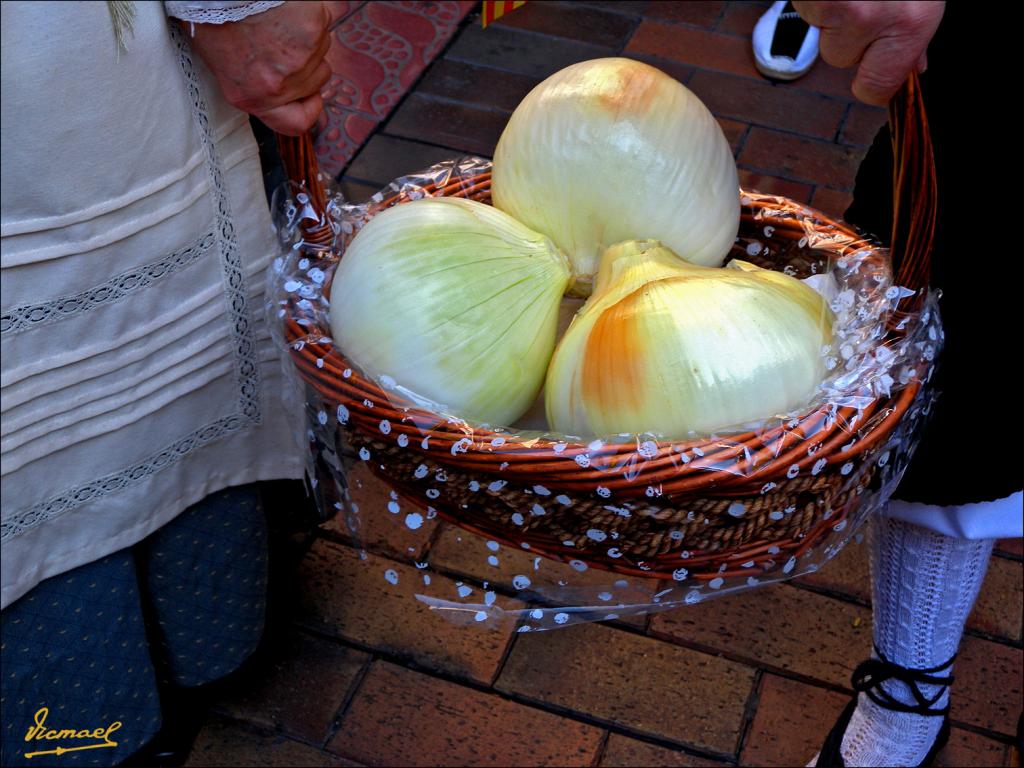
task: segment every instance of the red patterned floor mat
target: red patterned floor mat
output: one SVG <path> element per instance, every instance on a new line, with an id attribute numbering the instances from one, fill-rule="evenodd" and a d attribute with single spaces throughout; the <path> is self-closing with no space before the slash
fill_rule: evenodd
<path id="1" fill-rule="evenodd" d="M 460 22 L 477 3 L 465 0 L 370 2 L 350 1 L 330 2 L 333 17 L 337 19 L 328 59 L 334 74 L 324 89 L 324 109 L 317 127 L 316 147 L 321 169 L 335 177 L 369 137 L 379 122 L 385 119 L 405 93 L 453 35 Z"/>

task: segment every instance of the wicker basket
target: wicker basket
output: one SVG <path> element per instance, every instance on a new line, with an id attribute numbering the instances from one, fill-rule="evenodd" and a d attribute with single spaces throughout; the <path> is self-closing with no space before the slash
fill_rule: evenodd
<path id="1" fill-rule="evenodd" d="M 639 462 L 637 442 L 588 444 L 520 437 L 506 430 L 470 427 L 423 409 L 370 381 L 334 346 L 292 344 L 311 335 L 331 336 L 296 299 L 287 304 L 285 337 L 298 372 L 322 403 L 348 411 L 347 423 L 338 425 L 334 439 L 339 453 L 372 458 L 367 465 L 408 500 L 471 532 L 559 560 L 580 560 L 593 567 L 633 576 L 671 578 L 684 556 L 689 577 L 706 580 L 792 566 L 793 560 L 843 527 L 859 505 L 859 496 L 878 482 L 879 467 L 886 463 L 887 442 L 920 393 L 921 385 L 913 380 L 890 398 L 877 399 L 865 409 L 821 407 L 771 431 L 729 436 L 728 441 L 708 440 L 647 444 Z M 892 119 L 897 161 L 897 207 L 914 213 L 900 218 L 899 242 L 908 243 L 898 278 L 900 284 L 922 289 L 927 284 L 927 259 L 934 219 L 934 181 L 928 132 L 914 80 L 893 104 Z M 765 225 L 771 225 L 775 253 L 787 253 L 806 233 L 793 214 L 811 216 L 832 226 L 834 237 L 817 248 L 826 256 L 848 256 L 857 249 L 877 254 L 877 246 L 843 223 L 789 200 L 753 195 L 742 210 L 741 235 L 755 227 L 762 241 Z M 429 194 L 464 197 L 490 203 L 490 175 L 483 174 L 426 190 Z M 282 152 L 293 178 L 316 179 L 308 138 L 305 142 L 282 142 Z M 908 209 L 903 195 L 909 186 L 933 192 Z M 589 534 L 597 529 L 622 542 L 621 548 L 594 541 Z M 307 238 L 326 243 L 330 230 L 324 226 L 307 231 Z M 608 495 L 631 508 L 626 517 L 609 509 Z M 539 500 L 547 502 L 544 515 L 522 515 Z M 398 196 L 380 203 L 380 208 L 405 202 Z M 567 505 L 553 501 L 563 494 L 573 500 Z M 869 257 L 864 268 L 884 268 Z M 434 482 L 440 472 L 448 482 Z"/>

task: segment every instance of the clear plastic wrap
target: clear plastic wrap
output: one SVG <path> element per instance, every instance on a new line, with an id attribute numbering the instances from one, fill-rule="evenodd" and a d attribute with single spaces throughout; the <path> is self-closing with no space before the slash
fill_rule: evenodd
<path id="1" fill-rule="evenodd" d="M 314 212 L 305 193 L 293 185 L 277 194 L 274 219 L 284 250 L 271 269 L 268 295 L 292 385 L 306 412 L 310 465 L 326 515 L 340 514 L 356 542 L 395 538 L 404 544 L 403 557 L 379 575 L 390 582 L 416 579 L 416 598 L 454 621 L 493 626 L 512 620 L 524 632 L 664 610 L 815 571 L 836 554 L 870 513 L 884 504 L 901 477 L 936 393 L 927 385 L 943 338 L 935 296 L 926 297 L 919 312 L 897 312 L 899 302 L 915 292 L 893 284 L 887 251 L 819 213 L 782 198 L 742 191 L 743 221 L 730 257 L 785 272 L 808 282 L 827 299 L 836 319 L 825 381 L 806 407 L 727 432 L 669 441 L 649 432 L 581 439 L 544 431 L 530 415 L 518 426 L 474 424 L 415 393 L 414 387 L 385 375 L 370 380 L 335 347 L 329 334 L 330 290 L 337 257 L 370 218 L 392 204 L 440 194 L 487 198 L 489 161 L 463 157 L 395 181 L 364 205 L 353 205 L 329 190 L 326 213 Z M 368 508 L 352 502 L 372 472 L 392 489 Z M 321 246 L 303 240 L 303 228 L 314 222 L 330 225 L 335 241 Z"/>

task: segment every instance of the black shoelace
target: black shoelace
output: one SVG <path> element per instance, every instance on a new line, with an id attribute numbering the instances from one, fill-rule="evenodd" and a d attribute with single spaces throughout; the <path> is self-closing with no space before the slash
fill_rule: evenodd
<path id="1" fill-rule="evenodd" d="M 940 675 L 936 674 L 948 669 L 954 662 L 956 653 L 947 662 L 931 668 L 917 669 L 909 669 L 890 662 L 876 646 L 874 651 L 878 657 L 861 663 L 854 671 L 852 685 L 855 691 L 864 693 L 874 702 L 885 709 L 926 716 L 943 716 L 949 712 L 949 704 L 941 708 L 934 708 L 936 704 L 954 680 L 953 675 Z M 893 680 L 903 683 L 910 692 L 916 703 L 907 704 L 897 699 L 884 688 L 883 683 Z M 933 696 L 928 696 L 921 690 L 920 685 L 930 685 L 941 687 Z"/>

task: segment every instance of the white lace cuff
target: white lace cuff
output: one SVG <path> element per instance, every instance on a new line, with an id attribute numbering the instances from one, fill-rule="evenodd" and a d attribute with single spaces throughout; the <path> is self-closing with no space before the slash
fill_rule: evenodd
<path id="1" fill-rule="evenodd" d="M 255 14 L 261 13 L 283 4 L 284 0 L 262 0 L 254 1 L 212 0 L 208 1 L 186 0 L 165 0 L 165 8 L 167 15 L 196 24 L 221 24 L 229 22 L 236 22 Z"/>

